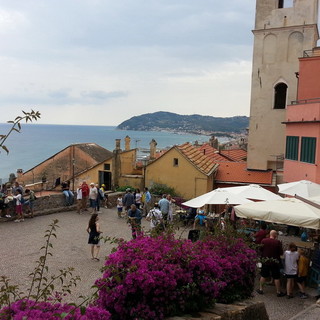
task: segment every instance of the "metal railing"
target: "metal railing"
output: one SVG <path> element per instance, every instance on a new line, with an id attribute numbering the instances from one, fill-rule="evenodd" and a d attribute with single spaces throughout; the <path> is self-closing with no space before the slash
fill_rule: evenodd
<path id="1" fill-rule="evenodd" d="M 311 57 L 320 56 L 320 47 L 317 47 L 317 48 L 310 50 L 306 50 L 303 52 L 303 56 L 304 58 Z"/>
<path id="2" fill-rule="evenodd" d="M 319 98 L 315 98 L 307 99 L 297 100 L 291 101 L 291 105 L 305 104 L 320 103 L 320 96 Z"/>

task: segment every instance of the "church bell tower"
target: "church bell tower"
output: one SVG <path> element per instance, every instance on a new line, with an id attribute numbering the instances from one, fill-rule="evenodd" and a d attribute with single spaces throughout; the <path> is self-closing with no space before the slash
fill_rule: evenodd
<path id="1" fill-rule="evenodd" d="M 285 146 L 285 125 L 281 123 L 285 120 L 286 106 L 297 99 L 298 72 L 299 64 L 298 58 L 303 56 L 304 51 L 313 49 L 316 45 L 319 35 L 317 26 L 318 16 L 318 0 L 256 0 L 256 11 L 255 26 L 253 31 L 254 37 L 253 62 L 252 70 L 251 91 L 250 118 L 248 144 L 248 169 L 265 170 L 271 169 L 275 170 L 282 165 Z"/>

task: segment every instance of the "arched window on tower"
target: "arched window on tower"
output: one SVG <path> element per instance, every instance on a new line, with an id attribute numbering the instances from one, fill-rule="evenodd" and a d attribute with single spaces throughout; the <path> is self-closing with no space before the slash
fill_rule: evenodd
<path id="1" fill-rule="evenodd" d="M 287 90 L 288 86 L 284 83 L 278 83 L 274 88 L 274 109 L 285 109 L 286 107 Z"/>

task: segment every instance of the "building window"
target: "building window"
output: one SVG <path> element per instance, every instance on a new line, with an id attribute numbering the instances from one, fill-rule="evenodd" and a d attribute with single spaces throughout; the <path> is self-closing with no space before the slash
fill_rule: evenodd
<path id="1" fill-rule="evenodd" d="M 110 172 L 110 164 L 104 164 L 104 170 L 109 170 Z"/>
<path id="2" fill-rule="evenodd" d="M 299 137 L 297 136 L 287 136 L 286 139 L 286 151 L 285 158 L 291 160 L 298 160 L 298 153 Z"/>
<path id="3" fill-rule="evenodd" d="M 316 145 L 316 138 L 310 137 L 302 137 L 301 142 L 301 148 L 300 161 L 303 162 L 311 163 L 315 163 Z"/>
<path id="4" fill-rule="evenodd" d="M 288 8 L 293 7 L 293 0 L 279 0 L 278 3 L 278 8 Z"/>
<path id="5" fill-rule="evenodd" d="M 173 161 L 173 166 L 178 166 L 179 160 L 178 162 L 178 158 L 174 158 Z"/>
<path id="6" fill-rule="evenodd" d="M 286 84 L 284 83 L 280 83 L 276 85 L 274 89 L 274 109 L 285 109 L 286 107 L 287 89 L 288 88 Z"/>

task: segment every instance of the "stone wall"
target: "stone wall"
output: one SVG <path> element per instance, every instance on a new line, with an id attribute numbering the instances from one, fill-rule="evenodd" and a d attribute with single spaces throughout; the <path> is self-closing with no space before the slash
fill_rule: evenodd
<path id="1" fill-rule="evenodd" d="M 65 206 L 65 196 L 61 193 L 57 193 L 59 194 L 55 194 L 40 196 L 37 195 L 37 199 L 34 202 L 34 211 L 35 215 L 49 214 L 52 213 L 59 212 L 76 210 L 76 199 L 74 205 L 69 207 Z M 117 203 L 117 199 L 119 195 L 123 195 L 123 192 L 117 192 L 108 194 L 108 207 L 115 207 Z M 14 217 L 14 207 L 12 201 L 9 205 L 9 211 Z"/>
<path id="2" fill-rule="evenodd" d="M 253 302 L 249 300 L 232 304 L 221 304 L 217 303 L 214 308 L 205 310 L 205 311 L 190 315 L 179 316 L 167 318 L 167 320 L 189 320 L 193 319 L 206 320 L 270 320 L 266 310 L 265 306 L 263 302 Z"/>

